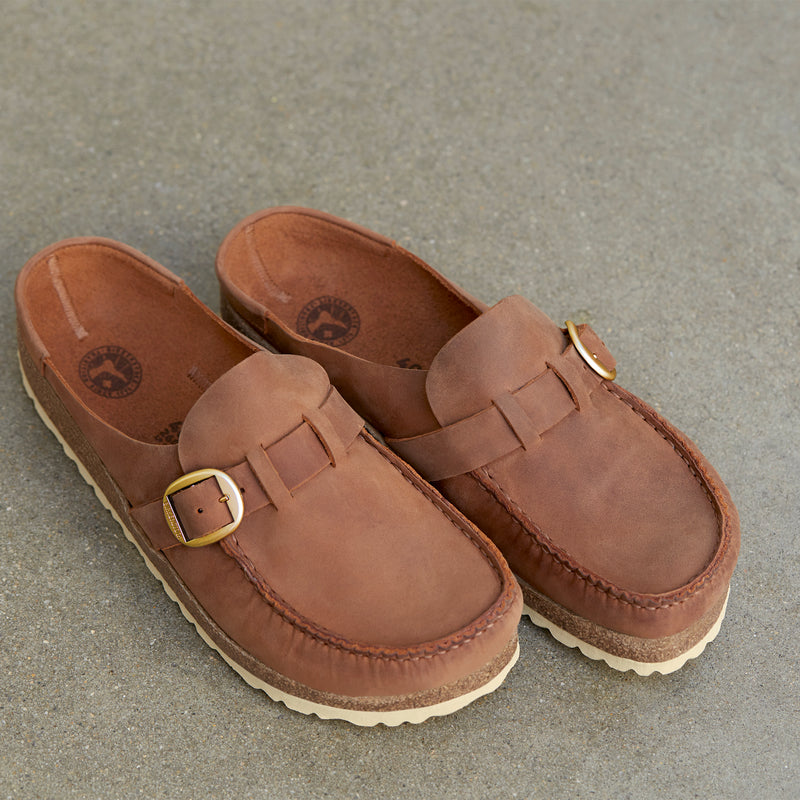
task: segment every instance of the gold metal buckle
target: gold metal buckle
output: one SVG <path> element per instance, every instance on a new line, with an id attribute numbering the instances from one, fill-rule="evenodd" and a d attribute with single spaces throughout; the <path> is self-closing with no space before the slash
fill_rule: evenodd
<path id="1" fill-rule="evenodd" d="M 201 547 L 216 542 L 233 532 L 240 524 L 244 515 L 244 502 L 238 486 L 225 472 L 215 469 L 208 468 L 194 471 L 186 474 L 172 482 L 167 488 L 163 496 L 163 511 L 170 530 L 181 543 L 190 547 Z M 187 539 L 181 525 L 176 512 L 170 500 L 171 496 L 181 490 L 197 484 L 213 476 L 217 481 L 222 494 L 219 501 L 226 503 L 231 514 L 232 521 L 218 529 L 195 539 Z"/>
<path id="2" fill-rule="evenodd" d="M 565 324 L 570 338 L 576 349 L 592 370 L 606 380 L 613 381 L 616 376 L 616 369 L 609 369 L 598 359 L 597 355 L 590 352 L 582 342 L 580 338 L 575 324 L 570 320 L 566 320 Z"/>

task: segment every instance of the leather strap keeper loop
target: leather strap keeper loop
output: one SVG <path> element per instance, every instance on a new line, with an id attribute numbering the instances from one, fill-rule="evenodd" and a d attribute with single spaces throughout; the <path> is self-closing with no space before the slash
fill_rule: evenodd
<path id="1" fill-rule="evenodd" d="M 267 454 L 262 447 L 257 447 L 246 453 L 246 460 L 253 474 L 272 505 L 279 510 L 292 500 L 290 491 Z"/>
<path id="2" fill-rule="evenodd" d="M 346 450 L 344 443 L 336 428 L 326 414 L 320 409 L 315 409 L 304 412 L 303 417 L 304 421 L 310 426 L 320 441 L 334 467 L 343 460 Z"/>
<path id="3" fill-rule="evenodd" d="M 530 417 L 513 394 L 507 392 L 493 399 L 494 404 L 510 427 L 525 450 L 531 445 L 538 441 L 540 437 L 539 433 Z"/>
<path id="4" fill-rule="evenodd" d="M 554 372 L 564 385 L 574 402 L 575 408 L 579 411 L 588 405 L 589 391 L 585 383 L 586 378 L 590 379 L 592 383 L 596 383 L 594 373 L 588 372 L 585 365 L 575 349 L 571 346 L 566 351 L 547 363 L 548 368 Z"/>

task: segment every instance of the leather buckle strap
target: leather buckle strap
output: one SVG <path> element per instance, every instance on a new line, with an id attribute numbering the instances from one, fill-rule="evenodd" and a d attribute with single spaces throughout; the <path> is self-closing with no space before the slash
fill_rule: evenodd
<path id="1" fill-rule="evenodd" d="M 173 535 L 183 544 L 190 547 L 199 547 L 217 542 L 231 533 L 238 527 L 244 517 L 244 502 L 239 487 L 224 471 L 208 468 L 190 472 L 178 478 L 168 486 L 163 496 L 162 501 L 165 519 Z M 226 504 L 231 516 L 231 521 L 217 527 L 204 535 L 194 538 L 187 537 L 171 498 L 178 492 L 212 480 L 216 482 L 222 493 L 217 502 Z"/>
<path id="2" fill-rule="evenodd" d="M 319 409 L 314 409 L 301 424 L 277 441 L 265 447 L 258 445 L 246 453 L 243 462 L 224 469 L 203 469 L 190 472 L 174 481 L 167 488 L 162 499 L 133 510 L 134 516 L 142 522 L 156 548 L 166 549 L 178 543 L 191 547 L 199 547 L 216 542 L 235 531 L 245 516 L 269 505 L 279 510 L 292 500 L 293 492 L 327 467 L 340 462 L 363 428 L 363 419 L 332 389 Z"/>
<path id="3" fill-rule="evenodd" d="M 429 481 L 436 481 L 466 473 L 491 463 L 522 446 L 529 448 L 537 442 L 543 433 L 576 409 L 571 395 L 555 372 L 549 368 L 520 389 L 505 396 L 501 394 L 491 406 L 471 416 L 428 433 L 404 439 L 387 439 L 387 443 Z M 522 422 L 523 416 L 529 418 L 527 423 Z"/>
<path id="4" fill-rule="evenodd" d="M 386 439 L 387 443 L 429 481 L 439 481 L 478 469 L 522 447 L 528 449 L 538 443 L 542 434 L 557 424 L 569 414 L 587 407 L 590 395 L 603 382 L 598 371 L 589 369 L 584 356 L 569 342 L 564 351 L 546 363 L 548 368 L 516 391 L 500 393 L 489 407 L 463 419 L 425 434 L 401 439 Z M 584 340 L 591 341 L 594 349 L 604 351 L 598 338 L 587 329 L 583 330 Z"/>

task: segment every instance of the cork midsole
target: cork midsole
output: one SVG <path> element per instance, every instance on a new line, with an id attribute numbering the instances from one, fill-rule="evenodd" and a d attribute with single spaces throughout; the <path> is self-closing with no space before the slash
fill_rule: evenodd
<path id="1" fill-rule="evenodd" d="M 557 640 L 571 647 L 576 647 L 589 658 L 604 661 L 613 668 L 621 671 L 632 670 L 641 675 L 656 673 L 667 674 L 680 668 L 689 660 L 698 656 L 717 635 L 726 611 L 728 594 L 723 595 L 704 615 L 683 631 L 665 637 L 650 639 L 614 631 L 577 615 L 537 591 L 518 577 L 525 603 L 524 612 L 537 626 L 547 628 Z"/>

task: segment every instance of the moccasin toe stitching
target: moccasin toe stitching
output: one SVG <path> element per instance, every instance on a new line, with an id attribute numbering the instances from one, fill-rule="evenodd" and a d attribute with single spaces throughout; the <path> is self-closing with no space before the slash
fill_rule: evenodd
<path id="1" fill-rule="evenodd" d="M 306 355 L 322 363 L 343 395 L 386 437 L 386 443 L 436 486 L 497 544 L 522 583 L 527 607 L 556 635 L 620 669 L 670 671 L 697 654 L 718 631 L 739 546 L 739 521 L 725 486 L 694 445 L 653 410 L 615 383 L 616 361 L 598 335 L 586 325 L 559 327 L 522 296 L 511 296 L 488 308 L 409 252 L 374 233 L 321 212 L 298 208 L 275 208 L 256 213 L 229 232 L 218 253 L 217 268 L 226 318 L 243 331 L 284 351 Z M 267 281 L 253 264 L 269 272 Z"/>

